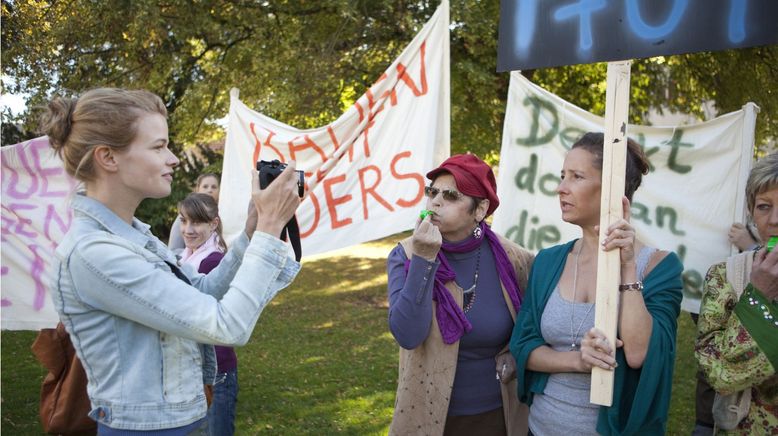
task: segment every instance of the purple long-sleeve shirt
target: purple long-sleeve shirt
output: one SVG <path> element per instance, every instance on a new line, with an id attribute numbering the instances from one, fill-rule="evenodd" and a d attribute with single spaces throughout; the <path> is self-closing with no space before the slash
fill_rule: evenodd
<path id="1" fill-rule="evenodd" d="M 217 361 L 217 373 L 223 373 L 237 369 L 237 356 L 233 348 L 229 347 L 216 345 L 215 350 Z M 208 273 L 216 267 L 224 256 L 224 253 L 215 251 L 202 260 L 198 268 L 198 272 L 206 274 Z"/>
<path id="2" fill-rule="evenodd" d="M 479 274 L 475 303 L 466 315 L 474 328 L 461 338 L 456 373 L 449 408 L 449 415 L 472 415 L 496 409 L 502 405 L 499 382 L 495 377 L 495 356 L 509 340 L 514 325 L 503 295 L 494 259 L 488 242 L 485 237 L 480 248 Z M 387 262 L 388 276 L 389 328 L 398 343 L 403 348 L 412 349 L 420 345 L 428 336 L 430 328 L 439 328 L 432 325 L 432 297 L 435 274 L 440 262 L 430 262 L 418 256 L 412 256 L 406 278 L 404 263 L 407 258 L 402 246 L 398 245 L 390 254 Z M 473 283 L 478 249 L 467 253 L 447 253 L 447 258 L 456 275 L 456 281 L 463 288 L 469 288 Z"/>

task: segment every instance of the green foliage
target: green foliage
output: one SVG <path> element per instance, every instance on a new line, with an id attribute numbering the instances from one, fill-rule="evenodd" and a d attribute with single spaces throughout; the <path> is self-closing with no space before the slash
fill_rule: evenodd
<path id="1" fill-rule="evenodd" d="M 764 154 L 764 144 L 768 139 L 778 140 L 778 92 L 775 85 L 778 81 L 778 45 L 710 53 L 702 53 L 668 57 L 668 84 L 670 100 L 669 106 L 679 111 L 701 115 L 700 100 L 714 100 L 720 114 L 738 110 L 749 101 L 756 103 L 761 109 L 757 117 L 756 132 L 756 144 Z"/>
<path id="2" fill-rule="evenodd" d="M 0 142 L 3 145 L 10 145 L 20 143 L 35 136 L 33 132 L 25 132 L 22 125 L 19 121 L 11 112 L 9 108 L 4 108 L 2 112 L 2 136 Z"/>
<path id="3" fill-rule="evenodd" d="M 171 141 L 178 152 L 224 140 L 224 133 L 215 121 L 228 113 L 230 88 L 239 87 L 241 99 L 251 108 L 283 122 L 304 129 L 331 123 L 380 76 L 434 12 L 440 1 L 373 0 L 269 1 L 171 0 L 53 1 L 31 0 L 2 0 L 2 74 L 12 79 L 3 84 L 5 91 L 28 93 L 28 110 L 20 130 L 33 132 L 38 108 L 55 94 L 74 95 L 98 85 L 148 89 L 163 97 L 169 110 Z M 700 115 L 702 101 L 715 98 L 720 112 L 734 111 L 750 100 L 762 107 L 757 126 L 757 144 L 778 136 L 778 97 L 774 89 L 778 79 L 778 47 L 768 47 L 637 60 L 632 67 L 631 121 L 642 122 L 650 106 Z M 471 151 L 494 163 L 498 162 L 509 75 L 495 72 L 499 0 L 451 0 L 451 152 Z M 523 73 L 540 85 L 583 108 L 600 114 L 604 113 L 605 63 L 527 71 Z M 177 183 L 172 198 L 143 204 L 140 214 L 153 219 L 155 232 L 166 226 L 157 223 L 172 222 L 174 203 L 189 190 L 187 183 Z M 220 166 L 222 156 L 214 155 L 207 161 L 193 163 L 186 171 L 198 173 L 203 165 Z"/>
<path id="4" fill-rule="evenodd" d="M 496 74 L 496 61 L 499 12 L 499 1 L 476 2 L 465 0 L 451 2 L 451 110 L 451 132 L 452 154 L 470 151 L 493 163 L 498 161 L 509 78 L 507 73 Z"/>
<path id="5" fill-rule="evenodd" d="M 304 266 L 293 284 L 278 295 L 263 312 L 248 344 L 236 350 L 239 361 L 239 398 L 236 417 L 236 434 L 241 435 L 371 435 L 386 434 L 391 419 L 397 380 L 398 348 L 387 328 L 387 314 L 385 262 L 387 254 L 406 233 L 337 252 L 333 255 L 304 259 Z M 38 394 L 45 372 L 32 356 L 29 348 L 35 336 L 34 332 L 2 331 L 0 338 L 2 345 L 2 435 L 41 435 L 38 419 Z M 688 314 L 682 313 L 679 318 L 676 363 L 668 428 L 669 435 L 689 435 L 694 425 L 695 362 L 693 352 L 695 329 Z"/>

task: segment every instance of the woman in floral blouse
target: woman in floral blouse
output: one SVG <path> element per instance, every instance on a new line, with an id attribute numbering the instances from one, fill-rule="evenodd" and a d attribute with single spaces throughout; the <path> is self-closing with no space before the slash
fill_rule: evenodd
<path id="1" fill-rule="evenodd" d="M 739 296 L 732 282 L 738 276 L 732 266 L 728 278 L 726 262 L 713 265 L 707 273 L 698 326 L 698 337 L 695 349 L 697 361 L 712 387 L 721 394 L 729 394 L 751 388 L 752 397 L 749 411 L 736 428 L 727 434 L 754 435 L 778 435 L 778 311 L 778 248 L 769 253 L 766 248 L 761 247 L 757 250 L 741 254 L 746 259 L 741 265 L 752 262 L 750 273 L 743 278 L 744 288 Z M 761 240 L 768 241 L 771 236 L 778 235 L 778 153 L 773 153 L 756 163 L 748 179 L 746 190 L 747 203 Z"/>

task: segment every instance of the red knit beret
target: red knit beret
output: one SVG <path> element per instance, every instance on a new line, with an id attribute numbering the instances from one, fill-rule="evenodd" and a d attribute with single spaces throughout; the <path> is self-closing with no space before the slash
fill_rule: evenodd
<path id="1" fill-rule="evenodd" d="M 440 174 L 445 172 L 449 173 L 454 177 L 456 184 L 458 190 L 464 194 L 478 198 L 484 198 L 489 200 L 489 206 L 486 216 L 490 216 L 499 205 L 499 200 L 496 193 L 496 182 L 494 174 L 490 166 L 474 155 L 469 153 L 451 156 L 447 159 L 437 168 L 427 173 L 426 177 L 433 181 Z"/>

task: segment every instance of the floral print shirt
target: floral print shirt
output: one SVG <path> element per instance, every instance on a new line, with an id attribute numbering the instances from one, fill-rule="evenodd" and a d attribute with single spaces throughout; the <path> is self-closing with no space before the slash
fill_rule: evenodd
<path id="1" fill-rule="evenodd" d="M 748 291 L 739 299 L 726 277 L 726 262 L 711 266 L 706 276 L 698 324 L 698 336 L 695 348 L 696 358 L 710 385 L 718 392 L 726 394 L 752 387 L 752 399 L 749 413 L 740 423 L 736 430 L 718 434 L 745 435 L 778 435 L 778 376 L 773 365 L 735 313 L 735 306 L 748 303 Z"/>

